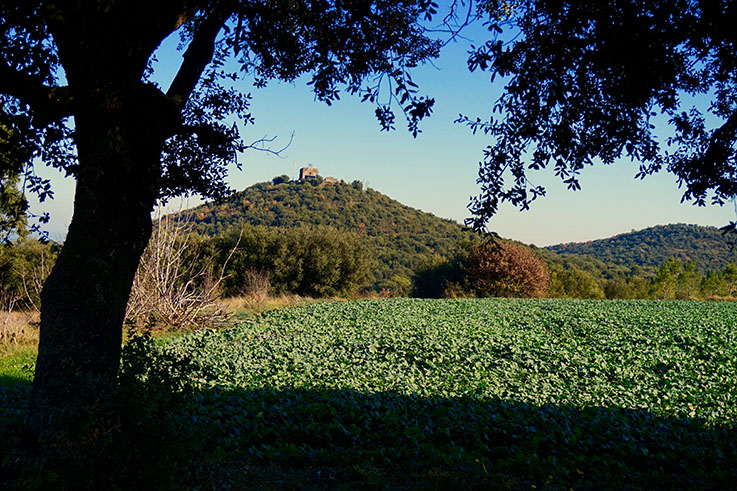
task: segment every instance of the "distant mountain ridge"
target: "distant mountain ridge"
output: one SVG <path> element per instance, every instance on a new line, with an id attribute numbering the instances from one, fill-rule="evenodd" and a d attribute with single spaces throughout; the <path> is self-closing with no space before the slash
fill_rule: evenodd
<path id="1" fill-rule="evenodd" d="M 693 262 L 699 271 L 720 270 L 730 262 L 737 261 L 737 253 L 729 243 L 735 239 L 725 236 L 715 227 L 687 224 L 671 224 L 651 227 L 645 229 L 617 235 L 609 238 L 577 243 L 567 243 L 544 247 L 545 250 L 558 254 L 567 254 L 591 257 L 612 266 L 628 268 L 636 265 L 646 271 L 652 272 L 670 257 L 685 262 Z"/>

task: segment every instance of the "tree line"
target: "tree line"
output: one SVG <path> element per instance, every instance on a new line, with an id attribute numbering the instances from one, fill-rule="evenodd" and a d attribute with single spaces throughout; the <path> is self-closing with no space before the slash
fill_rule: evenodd
<path id="1" fill-rule="evenodd" d="M 684 263 L 692 263 L 700 271 L 722 269 L 728 263 L 737 259 L 733 248 L 729 247 L 733 241 L 720 232 L 718 228 L 689 224 L 671 224 L 655 226 L 608 238 L 578 243 L 561 244 L 545 247 L 546 250 L 561 254 L 585 255 L 599 260 L 613 268 L 621 267 L 624 272 L 632 265 L 636 265 L 653 275 L 665 261 L 672 257 Z"/>
<path id="2" fill-rule="evenodd" d="M 737 263 L 733 262 L 718 270 L 699 271 L 693 262 L 682 262 L 672 257 L 661 264 L 653 275 L 636 265 L 627 268 L 611 266 L 589 257 L 551 254 L 543 250 L 509 241 L 468 243 L 453 258 L 437 257 L 425 262 L 414 278 L 414 295 L 424 297 L 492 296 L 513 297 L 541 297 L 595 299 L 737 299 Z"/>
<path id="3" fill-rule="evenodd" d="M 268 288 L 272 294 L 291 293 L 312 297 L 352 296 L 369 283 L 373 264 L 372 252 L 358 234 L 342 231 L 326 226 L 302 226 L 294 228 L 272 228 L 260 226 L 245 226 L 232 228 L 215 236 L 197 236 L 195 243 L 199 261 L 210 262 L 225 272 L 221 293 L 226 296 L 246 295 L 259 288 Z"/>
<path id="4" fill-rule="evenodd" d="M 359 294 L 418 297 L 554 297 L 583 299 L 737 299 L 737 262 L 718 270 L 699 271 L 694 263 L 668 258 L 652 275 L 635 266 L 606 269 L 605 264 L 582 256 L 557 255 L 508 240 L 460 241 L 452 256 L 418 254 L 417 268 L 411 275 L 396 273 L 379 287 L 372 280 L 377 248 L 358 234 L 324 226 L 301 226 L 294 229 L 247 225 L 230 228 L 214 236 L 199 234 L 186 221 L 178 224 L 175 219 L 162 220 L 156 230 L 181 227 L 182 232 L 163 243 L 157 231 L 144 258 L 156 253 L 158 260 L 178 269 L 165 288 L 180 288 L 181 295 L 191 295 L 198 288 L 210 288 L 219 297 L 294 294 L 312 298 L 353 297 Z M 3 309 L 38 309 L 40 290 L 63 245 L 24 237 L 0 247 L 0 299 Z M 153 290 L 161 286 L 141 280 L 144 289 Z M 176 253 L 159 249 L 176 249 Z"/>

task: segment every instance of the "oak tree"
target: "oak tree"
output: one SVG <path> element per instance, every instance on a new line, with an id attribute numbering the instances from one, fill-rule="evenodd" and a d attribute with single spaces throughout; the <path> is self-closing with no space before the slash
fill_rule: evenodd
<path id="1" fill-rule="evenodd" d="M 114 414 L 111 396 L 120 360 L 122 322 L 134 274 L 151 233 L 151 212 L 157 199 L 193 192 L 209 198 L 223 196 L 227 190 L 223 180 L 228 165 L 248 146 L 242 140 L 243 127 L 253 119 L 248 111 L 249 96 L 232 83 L 243 73 L 253 77 L 259 87 L 274 79 L 289 81 L 306 76 L 318 100 L 330 103 L 338 99 L 342 90 L 376 103 L 376 114 L 384 129 L 395 125 L 391 107 L 383 99 L 387 85 L 416 135 L 418 122 L 430 113 L 434 100 L 419 95 L 409 73 L 414 66 L 438 54 L 439 45 L 422 25 L 438 8 L 431 0 L 160 0 L 154 1 L 72 0 L 63 2 L 13 0 L 0 3 L 0 127 L 8 129 L 0 139 L 1 175 L 24 173 L 27 191 L 49 196 L 49 182 L 36 176 L 32 166 L 44 164 L 58 168 L 76 180 L 74 212 L 62 252 L 42 292 L 40 341 L 29 421 L 30 434 L 44 445 L 98 433 L 108 415 Z M 164 39 L 177 32 L 182 36 L 183 60 L 170 86 L 162 87 L 151 81 L 154 54 Z"/>
<path id="2" fill-rule="evenodd" d="M 609 164 L 624 156 L 640 164 L 636 176 L 641 178 L 664 169 L 676 175 L 684 199 L 703 206 L 710 202 L 719 205 L 737 196 L 737 19 L 737 5 L 729 0 L 702 1 L 698 0 L 579 0 L 480 0 L 478 9 L 485 15 L 490 37 L 483 45 L 474 46 L 468 60 L 469 69 L 487 71 L 504 81 L 504 91 L 493 107 L 492 118 L 462 116 L 457 120 L 492 137 L 479 168 L 480 195 L 471 202 L 474 227 L 482 229 L 504 201 L 526 209 L 535 198 L 545 195 L 545 188 L 534 185 L 533 172 L 551 167 L 569 189 L 579 189 L 579 176 L 585 167 L 596 163 Z M 723 230 L 735 230 L 735 222 Z"/>

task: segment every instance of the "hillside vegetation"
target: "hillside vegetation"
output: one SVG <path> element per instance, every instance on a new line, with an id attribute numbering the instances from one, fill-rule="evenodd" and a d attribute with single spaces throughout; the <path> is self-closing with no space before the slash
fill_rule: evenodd
<path id="1" fill-rule="evenodd" d="M 188 211 L 194 221 L 193 227 L 222 266 L 229 250 L 238 249 L 227 268 L 226 295 L 248 292 L 254 272 L 268 275 L 271 291 L 324 296 L 327 292 L 347 296 L 364 289 L 393 295 L 426 297 L 501 296 L 540 296 L 590 298 L 730 298 L 737 292 L 737 268 L 729 241 L 714 228 L 691 225 L 666 225 L 596 241 L 536 248 L 501 240 L 503 253 L 481 247 L 484 238 L 461 225 L 408 207 L 358 182 L 292 181 L 285 175 L 247 188 L 222 204 L 209 203 Z M 344 271 L 326 284 L 313 284 L 333 271 Z M 541 269 L 525 250 L 532 252 L 545 263 Z M 366 260 L 357 264 L 346 260 L 352 256 L 362 256 Z"/>
<path id="2" fill-rule="evenodd" d="M 585 242 L 560 244 L 543 248 L 557 254 L 569 254 L 579 256 L 587 256 L 617 269 L 622 268 L 628 269 L 637 266 L 647 273 L 653 273 L 671 257 L 683 263 L 692 263 L 699 272 L 721 270 L 729 263 L 737 260 L 737 252 L 729 246 L 734 239 L 721 234 L 717 228 L 697 225 L 672 224 L 652 227 L 604 239 Z"/>
<path id="3" fill-rule="evenodd" d="M 222 203 L 209 203 L 160 220 L 156 229 L 180 229 L 171 244 L 152 239 L 149 256 L 164 258 L 165 270 L 174 273 L 168 250 L 181 260 L 170 287 L 176 286 L 182 291 L 175 297 L 189 300 L 196 289 L 226 297 L 264 298 L 270 295 L 295 294 L 314 298 L 331 297 L 351 298 L 359 294 L 432 298 L 505 296 L 608 299 L 728 299 L 737 297 L 737 255 L 717 229 L 692 225 L 666 225 L 587 243 L 563 244 L 542 249 L 503 239 L 491 242 L 454 222 L 411 208 L 358 182 L 290 181 L 286 175 L 248 188 Z M 39 260 L 29 260 L 28 253 L 44 247 L 33 241 L 19 241 L 0 250 L 0 299 L 5 310 L 22 307 L 29 298 L 28 285 L 40 285 L 54 260 L 54 255 L 39 256 Z M 23 265 L 44 265 L 41 272 Z M 133 316 L 148 320 L 150 314 Z M 173 292 L 172 288 L 157 288 L 162 291 Z M 151 297 L 143 290 L 141 299 Z"/>
<path id="4" fill-rule="evenodd" d="M 434 257 L 454 257 L 461 243 L 475 239 L 475 234 L 452 220 L 446 220 L 407 206 L 373 189 L 365 188 L 359 180 L 349 184 L 344 182 L 304 181 L 283 182 L 278 178 L 271 182 L 256 184 L 233 196 L 229 201 L 219 204 L 208 203 L 188 211 L 193 214 L 197 233 L 210 236 L 220 235 L 247 225 L 286 229 L 302 227 L 328 227 L 357 234 L 361 237 L 375 262 L 372 273 L 374 287 L 395 289 L 410 282 L 415 272 Z"/>

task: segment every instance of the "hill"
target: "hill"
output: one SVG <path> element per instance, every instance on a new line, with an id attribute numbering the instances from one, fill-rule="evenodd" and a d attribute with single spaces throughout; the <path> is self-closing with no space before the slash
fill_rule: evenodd
<path id="1" fill-rule="evenodd" d="M 390 283 L 408 281 L 422 264 L 438 256 L 453 257 L 464 240 L 473 240 L 475 234 L 457 223 L 407 206 L 375 190 L 363 186 L 361 182 L 295 181 L 281 182 L 279 178 L 273 181 L 256 184 L 236 194 L 229 200 L 221 204 L 207 203 L 189 211 L 194 215 L 196 232 L 208 235 L 217 235 L 232 227 L 247 225 L 286 228 L 301 226 L 327 226 L 356 233 L 365 238 L 367 246 L 377 260 L 374 270 L 374 288 L 397 286 Z"/>
<path id="2" fill-rule="evenodd" d="M 568 243 L 545 247 L 545 250 L 558 254 L 566 254 L 578 256 L 588 256 L 615 268 L 631 268 L 636 265 L 645 272 L 653 272 L 671 256 L 684 263 L 692 262 L 700 272 L 723 269 L 729 262 L 737 261 L 737 252 L 732 249 L 729 243 L 733 239 L 723 236 L 717 228 L 697 225 L 679 224 L 671 224 L 652 227 L 619 235 L 605 239 L 576 243 Z"/>
<path id="3" fill-rule="evenodd" d="M 292 181 L 277 177 L 273 181 L 256 184 L 234 195 L 226 202 L 205 204 L 187 212 L 193 215 L 196 231 L 203 235 L 220 237 L 248 225 L 270 233 L 277 231 L 287 232 L 302 227 L 327 227 L 356 234 L 364 252 L 360 254 L 354 252 L 351 257 L 368 258 L 372 263 L 367 281 L 362 286 L 380 290 L 386 288 L 398 294 L 408 294 L 420 284 L 428 282 L 442 286 L 445 280 L 456 282 L 455 273 L 468 251 L 468 244 L 479 236 L 457 223 L 407 206 L 373 189 L 365 188 L 359 180 L 352 183 L 322 180 Z M 728 237 L 722 236 L 717 228 L 694 225 L 677 224 L 653 227 L 596 241 L 562 244 L 534 250 L 548 264 L 552 276 L 565 283 L 597 285 L 595 298 L 607 294 L 607 283 L 616 278 L 642 278 L 639 295 L 647 294 L 647 281 L 670 256 L 684 262 L 692 262 L 699 272 L 720 271 L 730 262 L 737 261 L 737 254 L 731 250 Z M 581 296 L 567 286 L 555 294 L 559 296 Z M 294 251 L 282 251 L 290 258 Z"/>

